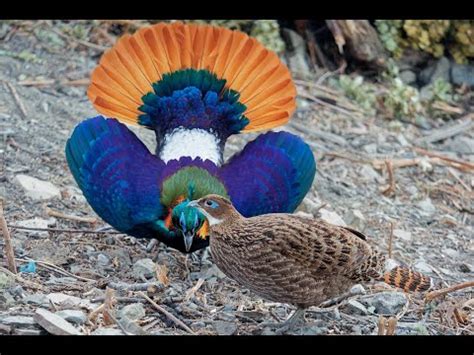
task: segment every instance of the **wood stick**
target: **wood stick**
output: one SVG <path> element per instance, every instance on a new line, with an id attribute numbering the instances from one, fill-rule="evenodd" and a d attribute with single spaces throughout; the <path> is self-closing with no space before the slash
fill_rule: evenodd
<path id="1" fill-rule="evenodd" d="M 394 227 L 394 223 L 390 221 L 390 232 L 389 239 L 388 254 L 389 258 L 392 258 L 392 247 Z"/>
<path id="2" fill-rule="evenodd" d="M 12 225 L 8 225 L 9 228 L 21 230 L 40 231 L 45 231 L 63 233 L 76 233 L 97 234 L 123 234 L 123 233 L 115 231 L 106 231 L 84 230 L 68 229 L 48 228 L 43 228 L 27 227 Z"/>
<path id="3" fill-rule="evenodd" d="M 4 215 L 3 207 L 3 203 L 0 203 L 0 223 L 3 237 L 5 241 L 5 255 L 7 260 L 7 264 L 8 268 L 12 273 L 17 274 L 17 269 L 15 261 L 14 250 L 12 242 L 11 237 Z"/>
<path id="4" fill-rule="evenodd" d="M 385 164 L 387 169 L 388 174 L 389 182 L 388 186 L 382 190 L 382 193 L 387 196 L 392 195 L 395 191 L 395 184 L 394 173 L 393 164 L 389 159 L 385 160 Z"/>
<path id="5" fill-rule="evenodd" d="M 446 125 L 436 130 L 429 135 L 421 138 L 416 141 L 417 144 L 427 143 L 431 143 L 446 139 L 467 131 L 473 127 L 474 127 L 474 120 L 472 120 L 474 114 L 469 114 L 459 119 L 457 124 L 453 125 Z"/>
<path id="6" fill-rule="evenodd" d="M 68 86 L 86 86 L 90 84 L 90 80 L 87 78 L 83 78 L 85 79 L 69 80 L 65 80 L 59 81 L 54 79 L 34 80 L 23 80 L 18 82 L 18 85 L 25 86 L 49 86 L 53 85 Z"/>
<path id="7" fill-rule="evenodd" d="M 83 217 L 71 215 L 67 215 L 61 212 L 57 211 L 54 210 L 48 207 L 46 207 L 46 213 L 50 216 L 57 217 L 63 219 L 71 220 L 81 222 L 92 224 L 96 224 L 98 220 L 96 218 L 88 217 Z"/>
<path id="8" fill-rule="evenodd" d="M 172 314 L 162 307 L 160 306 L 150 298 L 144 293 L 141 290 L 137 293 L 144 298 L 157 310 L 178 325 L 191 334 L 195 335 L 195 332 L 190 328 L 183 322 L 177 318 Z"/>
<path id="9" fill-rule="evenodd" d="M 428 293 L 425 297 L 426 301 L 431 301 L 434 299 L 455 291 L 466 288 L 470 287 L 474 287 L 474 281 L 468 281 L 453 286 L 438 290 L 435 290 Z"/>
<path id="10" fill-rule="evenodd" d="M 474 164 L 464 161 L 447 157 L 442 155 L 442 154 L 435 152 L 431 152 L 427 150 L 420 148 L 414 147 L 413 149 L 417 152 L 424 155 L 432 157 L 435 157 L 448 162 L 455 163 L 454 167 L 456 167 L 456 165 L 460 165 L 464 167 L 468 170 L 474 170 Z"/>
<path id="11" fill-rule="evenodd" d="M 27 118 L 28 114 L 24 105 L 19 96 L 17 91 L 13 85 L 10 82 L 4 81 L 10 90 L 14 99 L 24 118 Z"/>

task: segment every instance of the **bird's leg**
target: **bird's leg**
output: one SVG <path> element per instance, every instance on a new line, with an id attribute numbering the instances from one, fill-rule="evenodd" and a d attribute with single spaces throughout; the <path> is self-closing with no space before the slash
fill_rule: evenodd
<path id="1" fill-rule="evenodd" d="M 304 322 L 304 317 L 305 309 L 303 308 L 297 308 L 293 314 L 285 321 L 282 323 L 262 323 L 261 325 L 265 327 L 270 327 L 277 328 L 275 332 L 277 334 L 282 334 L 293 328 L 296 324 L 303 320 Z"/>

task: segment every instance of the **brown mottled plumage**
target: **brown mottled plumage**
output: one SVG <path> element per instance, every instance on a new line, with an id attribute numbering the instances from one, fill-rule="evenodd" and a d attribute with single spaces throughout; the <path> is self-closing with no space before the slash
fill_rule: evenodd
<path id="1" fill-rule="evenodd" d="M 249 218 L 245 218 L 239 214 L 228 200 L 216 195 L 209 195 L 191 203 L 205 214 L 210 224 L 210 246 L 213 259 L 219 268 L 227 275 L 263 298 L 272 301 L 291 304 L 301 308 L 318 305 L 322 302 L 346 292 L 356 283 L 380 280 L 408 291 L 425 291 L 431 287 L 431 278 L 403 267 L 396 267 L 385 274 L 385 257 L 374 249 L 367 243 L 363 234 L 351 229 L 330 224 L 320 219 L 313 219 L 290 214 L 270 214 Z"/>

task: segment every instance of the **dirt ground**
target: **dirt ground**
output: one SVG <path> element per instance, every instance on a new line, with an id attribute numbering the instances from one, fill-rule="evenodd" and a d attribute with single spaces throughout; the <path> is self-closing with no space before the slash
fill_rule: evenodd
<path id="1" fill-rule="evenodd" d="M 106 226 L 84 200 L 67 166 L 64 153 L 65 143 L 77 123 L 96 114 L 86 95 L 86 85 L 81 85 L 81 80 L 86 79 L 100 57 L 101 50 L 67 41 L 52 51 L 48 41 L 26 32 L 16 31 L 0 44 L 0 125 L 2 168 L 0 192 L 4 200 L 5 217 L 10 227 L 18 266 L 26 265 L 29 258 L 36 260 L 37 271 L 33 273 L 21 272 L 21 279 L 0 286 L 0 334 L 46 334 L 44 327 L 32 322 L 10 321 L 15 316 L 32 317 L 38 308 L 46 308 L 53 312 L 63 309 L 81 309 L 90 319 L 75 327 L 80 333 L 183 334 L 189 332 L 157 309 L 129 285 L 146 283 L 143 290 L 157 304 L 183 322 L 196 334 L 274 334 L 274 330 L 258 323 L 282 321 L 294 311 L 290 306 L 264 301 L 224 276 L 216 269 L 208 252 L 200 252 L 188 258 L 162 245 L 149 245 L 149 241 L 132 238 L 109 231 L 102 233 L 87 232 Z M 432 130 L 423 130 L 411 124 L 362 115 L 351 107 L 300 98 L 298 110 L 291 123 L 282 128 L 301 135 L 310 143 L 317 159 L 318 171 L 312 189 L 298 210 L 334 221 L 341 220 L 371 236 L 369 242 L 388 254 L 391 226 L 394 230 L 391 245 L 393 258 L 431 276 L 443 287 L 474 279 L 473 197 L 474 179 L 473 171 L 474 153 L 465 147 L 474 139 L 473 126 L 452 137 L 424 144 L 422 139 L 460 123 L 432 120 Z M 472 288 L 459 291 L 425 305 L 422 295 L 402 295 L 409 301 L 392 315 L 397 318 L 396 334 L 474 334 Z M 371 297 L 381 292 L 387 294 L 389 304 L 400 292 L 382 284 L 364 285 L 364 292 L 325 309 L 312 308 L 306 315 L 306 324 L 294 330 L 292 334 L 378 334 L 379 315 L 371 306 Z M 99 311 L 95 317 L 92 312 L 103 303 L 107 285 L 116 289 L 117 313 L 126 305 L 142 304 L 146 313 L 134 322 L 115 322 Z M 46 200 L 36 200 L 27 195 L 15 178 L 19 173 L 50 182 L 60 189 L 62 196 Z M 137 276 L 133 266 L 138 259 L 151 258 L 159 265 L 157 274 L 150 277 Z M 29 231 L 11 227 L 34 218 L 48 220 L 47 228 L 71 231 Z M 257 134 L 231 137 L 226 147 L 226 157 L 238 151 Z M 133 128 L 149 147 L 154 148 L 154 135 L 145 129 Z M 298 90 L 316 96 L 324 93 L 323 87 L 310 87 L 299 81 Z M 65 305 L 53 298 L 58 293 L 76 296 L 82 301 Z M 52 215 L 55 211 L 67 216 L 84 217 L 95 220 L 82 222 Z M 28 81 L 39 81 L 46 85 L 28 85 Z M 353 301 L 365 306 L 357 311 Z M 443 158 L 426 154 L 440 154 Z M 5 268 L 4 258 L 0 263 Z"/>

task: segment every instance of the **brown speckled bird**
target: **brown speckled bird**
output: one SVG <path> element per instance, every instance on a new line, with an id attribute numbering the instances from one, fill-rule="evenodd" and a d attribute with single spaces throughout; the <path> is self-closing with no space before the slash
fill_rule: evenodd
<path id="1" fill-rule="evenodd" d="M 210 248 L 213 259 L 219 268 L 228 276 L 265 299 L 276 302 L 286 303 L 296 306 L 297 310 L 286 323 L 286 327 L 294 324 L 304 313 L 304 309 L 310 306 L 316 306 L 327 300 L 347 292 L 354 284 L 379 280 L 407 291 L 425 291 L 431 288 L 432 280 L 428 277 L 404 267 L 397 266 L 386 273 L 385 266 L 385 257 L 368 244 L 364 235 L 356 230 L 330 224 L 320 219 L 313 219 L 291 214 L 268 214 L 250 218 L 245 218 L 234 208 L 229 200 L 217 195 L 209 195 L 189 203 L 198 208 L 206 217 L 210 226 Z"/>

